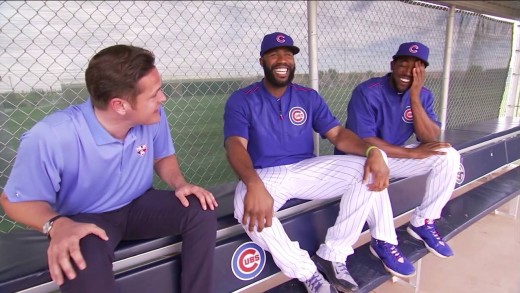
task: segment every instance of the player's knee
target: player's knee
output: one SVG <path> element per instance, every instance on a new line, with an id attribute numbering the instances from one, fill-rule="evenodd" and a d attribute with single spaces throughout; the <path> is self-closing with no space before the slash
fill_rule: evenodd
<path id="1" fill-rule="evenodd" d="M 446 167 L 451 169 L 455 172 L 458 172 L 459 167 L 460 163 L 460 158 L 461 158 L 460 154 L 457 150 L 452 147 L 448 147 L 450 148 L 444 148 L 439 151 L 441 151 L 445 152 L 445 155 L 441 156 L 443 163 Z"/>
<path id="2" fill-rule="evenodd" d="M 60 288 L 61 292 L 115 292 L 116 288 L 113 273 L 114 252 L 110 246 L 108 241 L 103 240 L 94 234 L 90 234 L 80 240 L 80 250 L 87 265 L 85 269 L 81 270 L 78 268 L 74 262 L 72 264 L 77 274 L 76 278 L 72 280 L 65 279 L 65 283 Z"/>
<path id="3" fill-rule="evenodd" d="M 89 234 L 84 237 L 80 240 L 80 250 L 84 258 L 88 265 L 93 266 L 97 266 L 98 270 L 111 269 L 112 262 L 114 261 L 114 251 L 110 246 L 109 242 L 104 240 L 93 234 Z"/>
<path id="4" fill-rule="evenodd" d="M 448 160 L 454 162 L 459 163 L 460 161 L 460 157 L 461 157 L 459 152 L 455 149 L 452 147 L 447 148 L 443 149 L 444 152 L 446 152 L 446 156 Z"/>
<path id="5" fill-rule="evenodd" d="M 206 210 L 202 209 L 201 205 L 198 199 L 194 197 L 188 197 L 189 203 L 188 209 L 190 209 L 190 214 L 191 214 L 190 218 L 194 223 L 196 225 L 200 226 L 200 229 L 207 229 L 212 230 L 216 229 L 216 211 L 208 208 Z"/>

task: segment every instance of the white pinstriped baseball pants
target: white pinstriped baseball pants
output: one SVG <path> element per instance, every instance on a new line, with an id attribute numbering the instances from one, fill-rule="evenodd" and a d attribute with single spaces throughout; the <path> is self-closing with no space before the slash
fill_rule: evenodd
<path id="1" fill-rule="evenodd" d="M 437 155 L 422 159 L 412 159 L 388 158 L 388 165 L 390 169 L 390 178 L 400 178 L 417 176 L 429 173 L 427 180 L 425 193 L 421 205 L 415 209 L 411 218 L 410 223 L 415 226 L 421 226 L 425 224 L 425 219 L 429 219 L 434 220 L 440 218 L 441 213 L 443 208 L 449 200 L 453 192 L 455 185 L 460 162 L 460 154 L 452 147 L 438 150 L 446 153 L 446 155 Z M 373 210 L 371 211 L 367 220 L 370 227 L 382 227 L 382 225 L 376 225 L 377 221 L 381 220 L 381 217 L 375 217 L 384 211 L 379 210 L 379 206 L 375 205 Z M 405 147 L 414 147 L 418 144 L 413 144 Z M 384 230 L 377 233 L 385 234 Z M 392 244 L 396 246 L 397 242 Z"/>
<path id="2" fill-rule="evenodd" d="M 389 197 L 386 189 L 381 192 L 371 192 L 362 182 L 365 161 L 364 157 L 348 155 L 336 156 L 338 155 L 317 157 L 305 160 L 295 164 L 260 169 L 256 170 L 274 200 L 274 210 L 278 211 L 288 199 L 296 198 L 309 200 L 335 198 L 341 197 L 339 213 L 334 225 L 328 229 L 325 240 L 317 252 L 319 256 L 330 261 L 345 262 L 347 256 L 353 253 L 352 245 L 357 241 L 370 212 L 377 206 L 378 214 L 372 213 L 373 237 L 390 242 L 397 242 L 393 222 L 393 217 Z M 272 226 L 260 232 L 248 232 L 248 225 L 242 225 L 251 239 L 265 250 L 270 252 L 275 262 L 282 272 L 289 277 L 303 281 L 311 277 L 317 269 L 306 250 L 301 249 L 298 242 L 290 240 L 283 228 L 281 223 L 275 214 L 272 222 Z M 243 215 L 243 200 L 246 193 L 246 186 L 240 181 L 236 189 L 234 204 L 234 216 L 240 223 Z M 389 235 L 376 234 L 382 230 Z"/>

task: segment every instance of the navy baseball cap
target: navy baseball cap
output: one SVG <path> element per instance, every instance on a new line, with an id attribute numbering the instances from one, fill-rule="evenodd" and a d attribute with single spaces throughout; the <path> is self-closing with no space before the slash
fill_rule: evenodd
<path id="1" fill-rule="evenodd" d="M 398 50 L 397 52 L 393 57 L 394 60 L 399 57 L 406 56 L 410 56 L 415 57 L 419 59 L 425 63 L 425 67 L 429 66 L 428 60 L 429 52 L 429 48 L 425 45 L 421 43 L 417 42 L 408 42 L 400 45 Z"/>
<path id="2" fill-rule="evenodd" d="M 294 45 L 293 39 L 289 35 L 279 32 L 275 32 L 264 36 L 263 40 L 261 44 L 260 56 L 262 56 L 268 51 L 280 47 L 286 47 L 291 50 L 293 54 L 298 54 L 300 51 L 300 49 Z"/>

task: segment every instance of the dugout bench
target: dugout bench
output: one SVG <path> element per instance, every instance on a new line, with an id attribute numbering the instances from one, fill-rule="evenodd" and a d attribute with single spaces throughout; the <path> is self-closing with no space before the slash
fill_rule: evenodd
<path id="1" fill-rule="evenodd" d="M 501 118 L 448 129 L 443 134 L 443 140 L 450 142 L 462 154 L 462 166 L 455 194 L 484 176 L 499 171 L 499 175 L 476 187 L 453 197 L 447 204 L 437 225 L 439 231 L 447 241 L 472 224 L 512 199 L 516 198 L 516 208 L 510 212 L 515 218 L 518 213 L 518 196 L 520 192 L 520 169 L 512 163 L 520 159 L 520 119 Z M 209 188 L 219 200 L 217 238 L 214 269 L 215 273 L 215 292 L 305 292 L 303 285 L 298 280 L 291 280 L 283 275 L 274 263 L 270 255 L 252 246 L 248 237 L 233 217 L 233 195 L 236 182 Z M 171 236 L 157 239 L 122 242 L 116 251 L 114 271 L 122 292 L 179 292 L 181 236 Z M 56 292 L 59 288 L 51 281 L 46 260 L 47 239 L 39 232 L 28 230 L 19 230 L 0 235 L 0 292 Z M 324 238 L 328 227 L 332 226 L 337 215 L 339 204 L 339 199 L 316 201 L 291 200 L 277 213 L 289 236 L 313 255 Z M 421 202 L 426 175 L 409 178 L 392 180 L 389 189 L 401 251 L 413 262 L 420 264 L 420 259 L 428 253 L 423 244 L 409 236 L 405 229 L 411 211 Z M 391 278 L 382 265 L 368 250 L 369 234 L 366 228 L 355 247 L 355 253 L 348 258 L 349 270 L 360 286 L 359 292 L 369 292 Z"/>

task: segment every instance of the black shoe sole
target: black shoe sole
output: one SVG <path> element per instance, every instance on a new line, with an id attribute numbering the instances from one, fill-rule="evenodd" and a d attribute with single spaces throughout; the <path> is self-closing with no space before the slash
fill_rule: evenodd
<path id="1" fill-rule="evenodd" d="M 353 285 L 349 288 L 345 287 L 342 285 L 338 283 L 333 281 L 329 276 L 329 270 L 322 265 L 320 259 L 322 260 L 320 257 L 316 255 L 312 257 L 311 257 L 318 269 L 331 285 L 335 287 L 338 291 L 343 292 L 355 292 L 359 290 L 359 287 L 356 283 L 355 285 L 350 283 L 349 284 Z"/>

